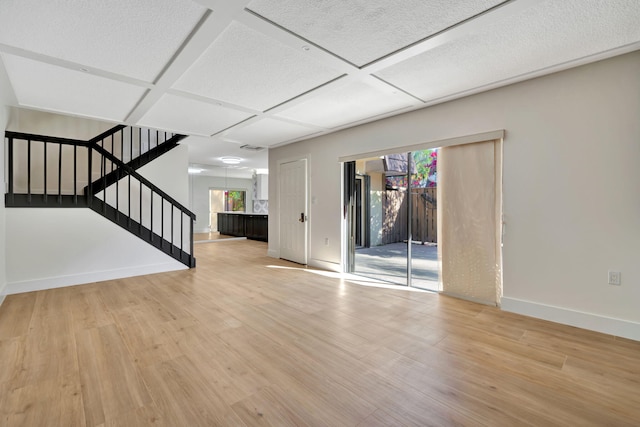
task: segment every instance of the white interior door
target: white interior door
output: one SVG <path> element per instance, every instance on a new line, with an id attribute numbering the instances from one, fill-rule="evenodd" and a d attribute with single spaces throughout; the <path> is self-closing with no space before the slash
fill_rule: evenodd
<path id="1" fill-rule="evenodd" d="M 301 264 L 307 264 L 307 166 L 306 158 L 295 161 L 281 164 L 279 172 L 279 196 L 280 204 L 279 208 L 280 216 L 280 257 Z"/>

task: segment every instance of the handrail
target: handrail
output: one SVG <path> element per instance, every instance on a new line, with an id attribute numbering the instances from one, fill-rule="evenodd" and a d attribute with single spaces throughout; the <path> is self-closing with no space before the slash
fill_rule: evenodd
<path id="1" fill-rule="evenodd" d="M 10 131 L 5 131 L 5 137 L 9 138 L 34 141 L 55 143 L 67 145 L 73 145 L 88 146 L 89 142 L 82 140 L 67 138 L 56 137 L 34 134 Z"/>
<path id="2" fill-rule="evenodd" d="M 114 134 L 123 129 L 127 127 L 126 125 L 118 125 L 111 128 L 95 137 L 94 137 L 87 141 L 87 143 L 92 144 L 94 144 L 103 139 Z"/>
<path id="3" fill-rule="evenodd" d="M 141 175 L 128 165 L 109 153 L 107 150 L 99 146 L 95 146 L 91 148 L 96 151 L 125 171 L 148 187 L 153 191 L 182 211 L 186 215 L 195 220 L 196 215 L 173 198 Z"/>

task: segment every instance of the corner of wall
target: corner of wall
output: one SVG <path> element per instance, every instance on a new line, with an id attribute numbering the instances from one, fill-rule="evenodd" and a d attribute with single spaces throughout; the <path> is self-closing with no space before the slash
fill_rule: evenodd
<path id="1" fill-rule="evenodd" d="M 5 210 L 4 195 L 6 187 L 4 168 L 4 152 L 5 148 L 4 137 L 5 128 L 8 121 L 8 108 L 0 103 L 0 134 L 2 138 L 2 148 L 0 151 L 0 174 L 2 177 L 2 189 L 3 189 L 0 202 L 0 306 L 4 300 L 4 295 L 7 281 L 6 272 L 6 227 Z"/>

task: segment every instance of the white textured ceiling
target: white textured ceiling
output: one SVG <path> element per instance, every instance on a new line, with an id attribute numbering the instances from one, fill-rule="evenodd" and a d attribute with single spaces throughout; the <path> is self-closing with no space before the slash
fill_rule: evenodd
<path id="1" fill-rule="evenodd" d="M 128 113 L 144 93 L 145 89 L 126 83 L 105 79 L 83 72 L 60 67 L 46 63 L 8 54 L 1 54 L 9 77 L 21 106 L 42 109 L 112 121 L 123 121 Z"/>
<path id="2" fill-rule="evenodd" d="M 197 100 L 166 94 L 143 116 L 139 123 L 146 127 L 204 136 L 208 136 L 222 131 L 251 117 L 250 113 L 235 110 Z"/>
<path id="3" fill-rule="evenodd" d="M 225 138 L 227 140 L 241 144 L 245 143 L 253 145 L 263 146 L 267 147 L 273 145 L 308 136 L 320 132 L 310 127 L 278 120 L 267 118 L 262 120 L 251 123 L 245 126 L 240 126 L 232 129 L 226 133 Z"/>
<path id="4" fill-rule="evenodd" d="M 252 152 L 240 149 L 240 145 L 277 146 L 463 96 L 627 52 L 640 49 L 640 0 L 461 0 L 453 2 L 446 0 L 237 0 L 225 2 L 216 0 L 115 0 L 95 2 L 79 0 L 0 0 L 0 72 L 0 88 L 14 92 L 5 98 L 15 100 L 14 106 L 96 118 L 120 123 L 137 124 L 193 135 L 186 139 L 192 163 L 217 165 L 224 154 L 242 157 L 245 167 L 267 168 L 266 151 Z"/>
<path id="5" fill-rule="evenodd" d="M 447 96 L 453 93 L 475 88 L 564 62 L 582 58 L 602 52 L 613 46 L 623 46 L 640 40 L 640 2 L 636 0 L 625 0 L 605 2 L 598 0 L 549 0 L 542 6 L 530 7 L 516 14 L 497 21 L 493 25 L 447 43 L 376 73 L 382 79 L 427 101 Z M 602 23 L 616 22 L 615 28 Z"/>
<path id="6" fill-rule="evenodd" d="M 154 80 L 202 17 L 206 9 L 190 0 L 85 1 L 71 0 L 2 0 L 0 7 L 0 42 L 34 52 L 125 75 L 147 81 Z"/>
<path id="7" fill-rule="evenodd" d="M 276 114 L 276 116 L 328 128 L 333 128 L 345 125 L 392 111 L 397 111 L 406 107 L 419 104 L 418 100 L 399 90 L 380 83 L 379 80 L 372 80 L 378 84 L 370 82 L 356 81 L 344 86 L 337 82 L 335 88 Z"/>
<path id="8" fill-rule="evenodd" d="M 298 34 L 313 43 L 359 66 L 364 65 L 476 15 L 502 2 L 503 0 L 408 0 L 400 1 L 376 0 L 358 0 L 354 1 L 334 0 L 253 0 L 248 4 L 249 9 L 273 22 Z"/>
<path id="9" fill-rule="evenodd" d="M 266 110 L 338 77 L 340 73 L 327 67 L 305 54 L 303 50 L 287 46 L 257 31 L 233 21 L 210 47 L 174 85 L 175 89 L 197 94 L 216 100 L 220 100 L 260 111 Z"/>

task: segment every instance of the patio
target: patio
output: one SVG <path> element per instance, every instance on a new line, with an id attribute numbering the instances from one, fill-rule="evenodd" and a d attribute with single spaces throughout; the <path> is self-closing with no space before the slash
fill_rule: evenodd
<path id="1" fill-rule="evenodd" d="M 406 285 L 407 267 L 407 243 L 393 243 L 387 245 L 356 249 L 354 274 L 376 279 L 396 284 Z M 438 290 L 438 282 L 439 270 L 436 244 L 414 244 L 412 246 L 412 286 L 430 290 Z"/>

